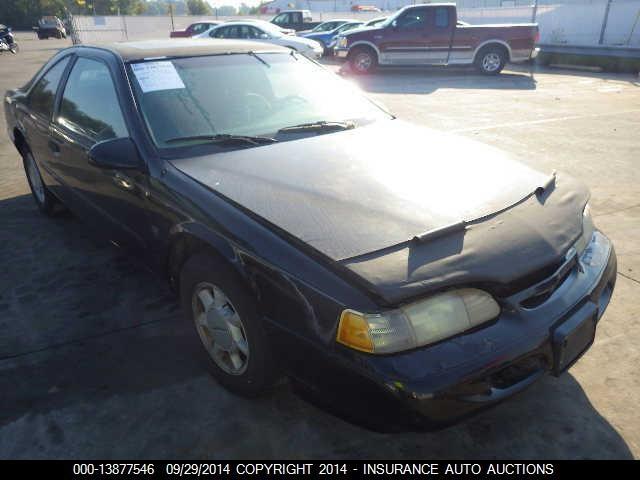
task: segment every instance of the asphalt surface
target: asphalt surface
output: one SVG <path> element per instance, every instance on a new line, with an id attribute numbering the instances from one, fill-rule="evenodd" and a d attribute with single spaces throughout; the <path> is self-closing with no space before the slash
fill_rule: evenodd
<path id="1" fill-rule="evenodd" d="M 247 401 L 227 393 L 204 371 L 192 349 L 191 334 L 166 286 L 105 242 L 93 236 L 71 215 L 51 220 L 39 214 L 29 194 L 20 158 L 6 136 L 4 118 L 0 114 L 0 458 L 426 458 L 636 458 L 640 456 L 640 346 L 640 186 L 640 82 L 636 76 L 547 69 L 532 73 L 518 67 L 494 78 L 481 77 L 469 70 L 416 69 L 388 70 L 366 78 L 349 78 L 401 118 L 483 141 L 519 155 L 525 163 L 548 173 L 555 169 L 577 176 L 591 187 L 595 222 L 613 239 L 619 258 L 619 275 L 613 300 L 599 325 L 596 342 L 584 358 L 561 378 L 547 377 L 520 395 L 483 414 L 441 432 L 386 435 L 369 432 L 325 413 L 294 395 L 285 381 L 269 397 Z M 25 34 L 17 36 L 23 50 L 17 56 L 0 55 L 0 91 L 25 83 L 48 57 L 68 42 L 55 40 L 37 41 Z"/>

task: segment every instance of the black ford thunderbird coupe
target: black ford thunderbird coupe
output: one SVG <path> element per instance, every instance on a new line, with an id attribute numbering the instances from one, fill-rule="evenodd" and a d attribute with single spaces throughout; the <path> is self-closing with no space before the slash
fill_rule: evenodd
<path id="1" fill-rule="evenodd" d="M 520 392 L 546 373 L 561 375 L 589 348 L 615 285 L 616 259 L 611 242 L 591 223 L 587 189 L 566 175 L 542 174 L 516 162 L 495 148 L 397 120 L 338 77 L 296 52 L 269 45 L 238 41 L 176 40 L 117 44 L 109 47 L 76 46 L 58 52 L 26 86 L 6 93 L 4 103 L 9 135 L 21 155 L 35 202 L 41 211 L 50 215 L 64 205 L 95 230 L 142 259 L 167 278 L 177 292 L 213 375 L 229 390 L 246 396 L 261 393 L 284 374 L 303 392 L 347 418 L 377 429 L 437 428 Z"/>

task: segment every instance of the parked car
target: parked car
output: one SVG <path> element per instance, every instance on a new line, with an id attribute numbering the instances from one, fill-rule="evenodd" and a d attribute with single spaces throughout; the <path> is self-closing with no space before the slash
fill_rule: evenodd
<path id="1" fill-rule="evenodd" d="M 215 21 L 201 21 L 194 23 L 190 24 L 186 29 L 182 30 L 178 30 L 170 32 L 170 38 L 180 38 L 191 37 L 205 32 L 209 30 L 213 27 L 218 25 L 223 22 Z"/>
<path id="2" fill-rule="evenodd" d="M 546 373 L 561 375 L 590 347 L 616 282 L 616 257 L 610 240 L 592 224 L 586 187 L 566 175 L 545 175 L 514 161 L 505 153 L 467 138 L 408 124 L 385 112 L 324 67 L 282 47 L 247 41 L 168 40 L 72 47 L 57 52 L 26 86 L 7 92 L 3 100 L 9 136 L 21 155 L 36 205 L 44 214 L 54 213 L 61 202 L 87 223 L 87 228 L 145 261 L 174 287 L 211 373 L 230 391 L 249 396 L 263 392 L 283 373 L 301 390 L 350 419 L 378 429 L 434 428 L 499 402 L 526 388 Z"/>
<path id="3" fill-rule="evenodd" d="M 298 35 L 303 36 L 313 33 L 322 33 L 334 30 L 338 27 L 353 20 L 349 19 L 335 19 L 319 23 L 315 28 L 307 30 L 302 30 L 297 32 Z"/>
<path id="4" fill-rule="evenodd" d="M 282 28 L 290 28 L 299 31 L 312 29 L 323 22 L 314 22 L 309 10 L 288 10 L 278 13 L 270 22 Z"/>
<path id="5" fill-rule="evenodd" d="M 63 22 L 57 16 L 43 16 L 38 22 L 38 26 L 33 28 L 37 32 L 38 39 L 47 39 L 51 37 L 55 38 L 62 39 L 67 37 L 67 32 Z"/>
<path id="6" fill-rule="evenodd" d="M 385 22 L 376 27 L 343 34 L 338 40 L 335 50 L 337 57 L 346 58 L 355 74 L 363 74 L 371 72 L 379 65 L 475 65 L 478 70 L 485 74 L 498 74 L 508 62 L 525 62 L 537 56 L 535 45 L 539 37 L 538 27 L 536 23 L 493 25 L 457 25 L 456 4 L 428 4 L 407 7 L 400 10 Z"/>
<path id="7" fill-rule="evenodd" d="M 296 30 L 289 28 L 283 28 L 261 19 L 243 19 L 242 22 L 250 22 L 262 25 L 266 24 L 266 28 L 271 27 L 271 28 L 275 27 L 282 33 L 286 35 L 296 35 Z M 238 20 L 230 20 L 227 22 L 234 22 Z"/>
<path id="8" fill-rule="evenodd" d="M 323 47 L 316 41 L 300 37 L 283 34 L 280 29 L 266 22 L 262 25 L 255 22 L 234 21 L 232 22 L 227 22 L 193 38 L 235 39 L 253 40 L 287 47 L 300 53 L 310 58 L 317 59 L 321 57 L 323 53 Z"/>
<path id="9" fill-rule="evenodd" d="M 381 24 L 385 21 L 386 21 L 388 17 L 384 16 L 386 17 L 378 17 L 368 21 L 368 22 L 365 23 L 365 26 L 369 27 L 373 26 L 377 26 Z"/>
<path id="10" fill-rule="evenodd" d="M 362 26 L 364 23 L 360 21 L 349 21 L 344 23 L 343 23 L 332 30 L 299 35 L 305 38 L 311 39 L 316 41 L 322 45 L 325 55 L 333 54 L 333 49 L 335 45 L 337 37 L 340 33 Z"/>

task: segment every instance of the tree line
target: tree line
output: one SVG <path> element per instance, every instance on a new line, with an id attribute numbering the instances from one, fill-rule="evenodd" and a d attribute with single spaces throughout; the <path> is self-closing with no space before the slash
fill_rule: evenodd
<path id="1" fill-rule="evenodd" d="M 257 14 L 259 7 L 250 7 L 244 4 L 237 8 L 233 6 L 222 6 L 214 9 L 204 0 L 174 0 L 170 2 L 166 0 L 0 0 L 0 24 L 4 24 L 17 29 L 25 28 L 29 29 L 37 24 L 38 19 L 44 16 L 53 15 L 64 18 L 68 13 L 82 15 L 165 15 L 169 13 L 170 4 L 174 15 L 210 15 L 215 12 L 221 15 L 248 14 Z"/>

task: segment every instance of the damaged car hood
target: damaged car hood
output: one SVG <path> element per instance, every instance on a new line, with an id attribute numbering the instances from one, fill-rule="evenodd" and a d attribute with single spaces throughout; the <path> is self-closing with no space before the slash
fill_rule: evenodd
<path id="1" fill-rule="evenodd" d="M 509 158 L 504 152 L 468 139 L 406 124 L 397 120 L 389 120 L 347 131 L 208 156 L 173 161 L 174 165 L 188 175 L 306 243 L 357 275 L 366 287 L 384 303 L 394 305 L 442 288 L 457 285 L 478 285 L 500 295 L 531 284 L 550 274 L 582 233 L 582 211 L 588 199 L 588 190 L 580 183 L 561 175 L 552 183 L 549 177 Z M 413 236 L 443 228 L 447 233 L 415 242 Z M 461 222 L 464 228 L 446 228 Z"/>
<path id="2" fill-rule="evenodd" d="M 547 181 L 548 177 L 508 158 L 504 152 L 476 142 L 394 120 L 388 120 L 347 131 L 188 159 L 174 160 L 174 165 L 188 175 L 281 228 L 336 261 L 354 257 L 406 241 L 419 234 L 465 220 L 474 220 L 517 203 Z"/>

